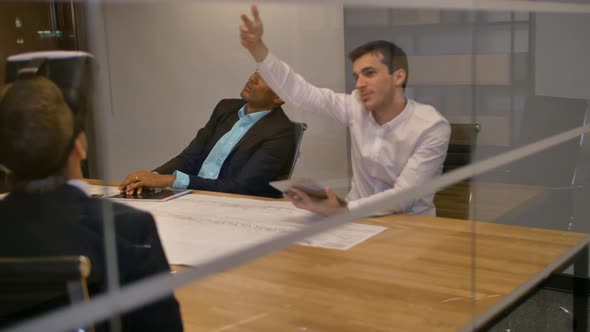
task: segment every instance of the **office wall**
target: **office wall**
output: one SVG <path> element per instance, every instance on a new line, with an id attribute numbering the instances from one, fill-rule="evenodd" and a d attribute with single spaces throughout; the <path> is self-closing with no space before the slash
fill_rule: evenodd
<path id="1" fill-rule="evenodd" d="M 537 95 L 572 98 L 590 99 L 590 66 L 587 65 L 590 58 L 590 41 L 583 36 L 590 30 L 590 22 L 587 15 L 555 14 L 537 14 L 535 22 L 536 37 L 535 44 L 535 91 Z"/>
<path id="2" fill-rule="evenodd" d="M 112 108 L 107 118 L 108 154 L 107 174 L 114 180 L 119 180 L 129 172 L 138 169 L 152 169 L 180 152 L 196 134 L 197 129 L 205 124 L 217 102 L 223 98 L 237 98 L 247 78 L 255 69 L 255 63 L 239 43 L 239 14 L 249 12 L 249 4 L 129 4 L 111 3 L 104 6 L 104 15 L 108 60 L 107 68 L 109 77 Z M 263 5 L 259 6 L 265 25 L 265 41 L 272 51 L 284 59 L 312 83 L 344 92 L 344 68 L 342 6 L 292 5 Z M 341 178 L 348 176 L 347 161 L 346 132 L 344 128 L 323 117 L 306 114 L 292 119 L 308 123 L 309 128 L 304 137 L 302 153 L 294 174 L 321 179 Z M 292 116 L 293 109 L 286 105 L 285 110 Z"/>

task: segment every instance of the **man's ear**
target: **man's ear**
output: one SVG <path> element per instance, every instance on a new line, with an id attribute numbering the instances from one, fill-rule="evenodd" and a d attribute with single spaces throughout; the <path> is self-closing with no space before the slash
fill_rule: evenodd
<path id="1" fill-rule="evenodd" d="M 74 151 L 79 156 L 81 160 L 86 160 L 87 156 L 87 137 L 85 133 L 81 132 L 76 138 L 74 146 Z"/>
<path id="2" fill-rule="evenodd" d="M 392 74 L 394 82 L 394 85 L 397 86 L 401 87 L 402 86 L 404 81 L 406 80 L 407 74 L 406 70 L 402 68 L 401 68 L 399 69 L 398 69 Z"/>

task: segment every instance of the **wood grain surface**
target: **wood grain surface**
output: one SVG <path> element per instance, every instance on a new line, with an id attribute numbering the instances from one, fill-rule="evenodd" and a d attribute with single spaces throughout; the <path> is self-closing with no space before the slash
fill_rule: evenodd
<path id="1" fill-rule="evenodd" d="M 178 290 L 186 331 L 455 331 L 465 326 L 476 315 L 482 313 L 537 273 L 588 235 L 583 234 L 441 218 L 400 215 L 365 220 L 366 223 L 387 226 L 388 230 L 347 251 L 342 251 L 296 246 L 277 252 L 221 274 L 216 275 Z"/>

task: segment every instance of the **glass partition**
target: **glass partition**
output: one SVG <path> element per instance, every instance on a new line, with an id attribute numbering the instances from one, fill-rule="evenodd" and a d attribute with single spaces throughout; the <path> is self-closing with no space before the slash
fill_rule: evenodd
<path id="1" fill-rule="evenodd" d="M 64 301 L 0 321 L 6 331 L 67 330 L 89 326 L 114 331 L 167 330 L 212 331 L 306 330 L 313 331 L 472 331 L 587 331 L 587 175 L 588 66 L 585 62 L 590 49 L 584 34 L 588 27 L 590 8 L 585 3 L 539 2 L 484 2 L 462 6 L 441 1 L 427 5 L 374 2 L 302 4 L 288 1 L 258 4 L 264 44 L 270 52 L 260 64 L 240 42 L 240 14 L 258 23 L 249 2 L 99 2 L 46 4 L 52 8 L 40 22 L 66 20 L 67 44 L 55 25 L 47 28 L 55 42 L 45 50 L 69 48 L 91 52 L 95 60 L 93 110 L 84 129 L 89 141 L 74 143 L 61 174 L 70 182 L 45 191 L 13 190 L 1 201 L 0 212 L 14 222 L 4 232 L 18 242 L 38 242 L 52 249 L 6 251 L 13 257 L 85 254 L 92 260 L 87 303 Z M 318 202 L 295 191 L 291 204 L 266 182 L 290 178 L 299 187 L 319 196 L 326 185 L 334 207 L 348 204 L 337 215 L 324 216 L 298 208 Z M 378 40 L 395 43 L 392 71 L 382 50 L 358 51 L 359 45 Z M 151 187 L 195 190 L 166 199 L 149 199 Z M 144 199 L 111 198 L 120 194 L 122 182 L 124 192 L 145 183 Z M 16 34 L 27 24 L 24 12 L 7 14 Z M 27 208 L 44 217 L 17 216 L 12 211 L 19 196 Z M 82 182 L 75 165 L 88 156 Z M 63 187 L 92 196 L 72 199 Z M 35 220 L 44 220 L 42 236 L 34 232 Z M 5 154 L 0 161 L 8 169 L 12 155 Z M 12 49 L 7 56 L 38 49 Z M 52 215 L 64 215 L 67 223 L 56 222 Z M 408 56 L 405 67 L 399 48 Z M 62 251 L 52 240 L 66 245 Z"/>

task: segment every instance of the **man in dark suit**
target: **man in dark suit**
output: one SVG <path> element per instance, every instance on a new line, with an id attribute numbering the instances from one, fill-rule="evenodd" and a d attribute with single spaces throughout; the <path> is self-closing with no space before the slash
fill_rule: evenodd
<path id="1" fill-rule="evenodd" d="M 284 103 L 266 84 L 257 72 L 251 75 L 241 93 L 242 99 L 222 99 L 215 108 L 207 124 L 199 130 L 196 136 L 184 151 L 152 172 L 146 171 L 137 171 L 129 174 L 120 186 L 121 192 L 131 195 L 136 192 L 141 193 L 142 187 L 163 187 L 184 188 L 270 197 L 282 197 L 281 193 L 269 186 L 269 182 L 287 176 L 293 161 L 295 144 L 294 125 L 287 117 L 280 106 Z"/>
<path id="2" fill-rule="evenodd" d="M 103 231 L 103 203 L 113 210 L 119 283 L 125 285 L 154 274 L 170 271 L 160 240 L 153 217 L 148 213 L 122 205 L 92 198 L 85 194 L 80 162 L 86 158 L 87 144 L 82 121 L 69 108 L 60 89 L 52 81 L 40 76 L 25 78 L 20 78 L 13 83 L 0 89 L 0 169 L 8 174 L 11 192 L 0 203 L 0 252 L 2 256 L 31 256 L 82 255 L 90 257 L 92 267 L 89 283 L 91 296 L 106 290 L 106 262 Z M 183 331 L 178 302 L 172 295 L 121 316 L 123 331 Z M 13 323 L 24 317 L 37 314 L 45 309 L 44 304 L 13 313 L 13 308 L 2 306 L 0 314 L 0 325 Z M 106 325 L 99 325 L 98 330 L 106 329 Z"/>

